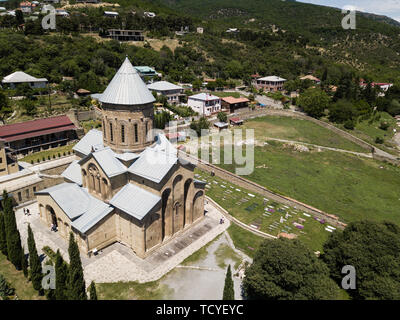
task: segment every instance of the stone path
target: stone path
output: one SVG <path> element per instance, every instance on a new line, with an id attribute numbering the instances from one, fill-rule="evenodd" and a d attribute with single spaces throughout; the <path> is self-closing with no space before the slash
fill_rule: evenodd
<path id="1" fill-rule="evenodd" d="M 223 215 L 222 213 L 210 203 L 205 203 L 206 217 L 189 228 L 153 252 L 146 259 L 141 259 L 134 254 L 130 248 L 120 243 L 116 243 L 100 251 L 99 255 L 88 258 L 85 254 L 81 256 L 85 279 L 88 286 L 92 280 L 98 283 L 105 283 L 121 281 L 137 281 L 141 283 L 157 280 L 176 267 L 185 259 L 222 233 L 230 226 L 229 220 L 222 224 L 218 224 Z M 34 233 L 39 255 L 43 254 L 42 247 L 48 246 L 55 251 L 59 249 L 65 260 L 68 261 L 68 243 L 57 233 L 51 232 L 47 226 L 40 220 L 39 211 L 37 201 L 25 207 L 20 207 L 16 212 L 17 224 L 21 234 L 22 242 L 27 252 L 27 226 L 30 224 Z M 23 214 L 23 208 L 29 208 L 31 215 L 27 216 Z"/>

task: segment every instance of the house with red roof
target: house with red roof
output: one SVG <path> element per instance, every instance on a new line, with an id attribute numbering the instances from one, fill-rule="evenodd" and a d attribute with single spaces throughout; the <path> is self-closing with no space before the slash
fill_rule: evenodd
<path id="1" fill-rule="evenodd" d="M 235 98 L 231 96 L 227 97 L 223 97 L 221 100 L 223 110 L 224 109 L 230 111 L 228 112 L 232 113 L 236 112 L 238 109 L 247 108 L 248 108 L 248 103 L 251 101 L 248 99 L 243 97 L 237 98 Z"/>
<path id="2" fill-rule="evenodd" d="M 69 117 L 65 115 L 28 121 L 19 123 L 4 125 L 0 126 L 0 138 L 3 142 L 5 151 L 9 156 L 15 157 L 19 155 L 26 155 L 33 152 L 36 152 L 60 146 L 65 145 L 70 141 L 77 138 L 76 127 Z"/>

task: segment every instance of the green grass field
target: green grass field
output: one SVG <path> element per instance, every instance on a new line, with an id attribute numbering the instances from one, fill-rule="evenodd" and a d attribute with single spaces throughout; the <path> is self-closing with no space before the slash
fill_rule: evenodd
<path id="1" fill-rule="evenodd" d="M 394 134 L 393 129 L 397 127 L 395 119 L 386 112 L 381 112 L 377 115 L 380 115 L 379 120 L 378 119 L 374 121 L 366 120 L 358 122 L 354 130 L 347 130 L 344 128 L 341 129 L 345 130 L 363 140 L 383 150 L 392 154 L 399 155 L 398 151 L 394 150 L 395 144 L 391 140 Z M 381 129 L 380 126 L 381 122 L 387 122 L 390 126 L 385 130 Z M 375 142 L 376 136 L 384 139 L 384 144 L 379 144 Z"/>
<path id="2" fill-rule="evenodd" d="M 290 140 L 313 144 L 328 147 L 332 147 L 351 151 L 362 152 L 369 152 L 358 145 L 340 136 L 333 132 L 310 121 L 296 118 L 275 116 L 266 116 L 246 121 L 243 127 L 246 129 L 254 129 L 256 139 L 261 140 L 266 137 Z"/>
<path id="3" fill-rule="evenodd" d="M 167 299 L 170 290 L 167 285 L 160 284 L 160 280 L 158 281 L 150 282 L 141 284 L 137 282 L 128 282 L 106 283 L 100 283 L 96 284 L 97 293 L 99 299 L 104 300 L 154 300 Z"/>
<path id="4" fill-rule="evenodd" d="M 0 253 L 0 274 L 2 274 L 10 284 L 14 289 L 15 287 L 16 294 L 20 300 L 45 300 L 45 297 L 39 296 L 37 291 L 32 288 L 32 283 L 27 281 L 27 280 L 24 276 L 22 271 L 17 271 L 13 265 L 8 261 L 4 255 Z"/>
<path id="5" fill-rule="evenodd" d="M 209 92 L 211 93 L 211 94 L 216 96 L 219 97 L 226 97 L 231 96 L 235 98 L 239 98 L 241 96 L 240 93 L 236 92 L 228 92 L 218 91 Z"/>
<path id="6" fill-rule="evenodd" d="M 400 224 L 400 168 L 374 160 L 337 152 L 330 151 L 316 152 L 298 152 L 288 148 L 284 148 L 282 144 L 277 142 L 270 142 L 268 146 L 260 147 L 255 147 L 255 168 L 253 173 L 246 178 L 277 192 L 288 196 L 332 214 L 338 215 L 342 221 L 347 222 L 363 219 L 369 219 L 378 221 L 387 220 Z M 234 173 L 235 164 L 220 166 Z"/>

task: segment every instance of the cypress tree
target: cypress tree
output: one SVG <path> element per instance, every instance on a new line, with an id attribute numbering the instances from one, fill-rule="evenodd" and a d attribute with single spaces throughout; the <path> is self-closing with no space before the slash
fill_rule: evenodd
<path id="1" fill-rule="evenodd" d="M 42 271 L 42 267 L 39 256 L 37 252 L 34 236 L 31 228 L 29 224 L 28 226 L 28 240 L 27 238 L 29 253 L 29 260 L 30 272 L 30 276 L 34 289 L 40 291 L 38 292 L 42 293 L 42 280 L 43 276 Z"/>
<path id="2" fill-rule="evenodd" d="M 96 287 L 94 281 L 92 281 L 89 288 L 90 296 L 90 300 L 98 300 L 97 295 Z"/>
<path id="3" fill-rule="evenodd" d="M 70 263 L 69 274 L 69 286 L 68 290 L 69 294 L 69 300 L 87 300 L 86 289 L 84 278 L 82 265 L 81 261 L 80 254 L 77 243 L 75 241 L 73 233 L 71 231 L 70 235 L 68 252 L 69 252 Z"/>
<path id="4" fill-rule="evenodd" d="M 68 265 L 63 259 L 59 251 L 57 249 L 55 266 L 56 278 L 56 283 L 55 296 L 56 300 L 68 300 Z"/>
<path id="5" fill-rule="evenodd" d="M 225 281 L 224 289 L 223 294 L 223 300 L 234 300 L 234 286 L 231 273 L 231 268 L 229 264 L 228 266 Z"/>
<path id="6" fill-rule="evenodd" d="M 6 234 L 4 216 L 4 214 L 1 210 L 0 212 L 0 252 L 7 256 L 7 245 Z"/>
<path id="7" fill-rule="evenodd" d="M 23 246 L 21 253 L 21 264 L 24 276 L 27 278 L 28 276 L 28 265 L 26 257 L 24 250 L 24 248 Z"/>
<path id="8" fill-rule="evenodd" d="M 22 249 L 20 235 L 19 231 L 18 231 L 16 222 L 15 215 L 13 208 L 12 199 L 8 197 L 7 192 L 4 192 L 3 195 L 4 217 L 6 236 L 7 248 L 8 260 L 14 265 L 17 270 L 21 270 L 22 268 L 21 261 Z"/>

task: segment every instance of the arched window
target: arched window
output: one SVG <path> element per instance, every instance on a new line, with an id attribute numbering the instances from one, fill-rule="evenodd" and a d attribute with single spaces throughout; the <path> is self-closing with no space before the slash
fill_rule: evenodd
<path id="1" fill-rule="evenodd" d="M 110 128 L 110 140 L 113 141 L 113 128 L 112 123 L 109 124 Z"/>
<path id="2" fill-rule="evenodd" d="M 125 143 L 125 125 L 121 125 L 121 142 L 124 143 Z"/>
<path id="3" fill-rule="evenodd" d="M 138 142 L 138 125 L 136 122 L 134 125 L 134 130 L 135 142 Z"/>
<path id="4" fill-rule="evenodd" d="M 102 121 L 103 133 L 105 139 L 106 137 L 106 128 L 104 120 Z"/>

